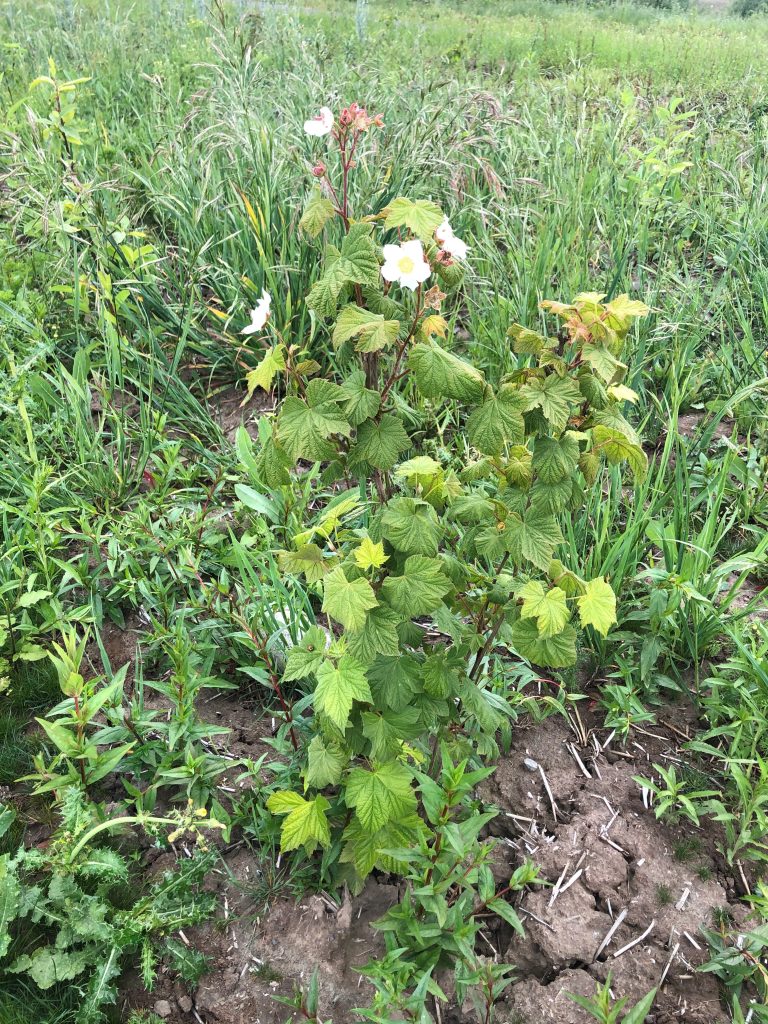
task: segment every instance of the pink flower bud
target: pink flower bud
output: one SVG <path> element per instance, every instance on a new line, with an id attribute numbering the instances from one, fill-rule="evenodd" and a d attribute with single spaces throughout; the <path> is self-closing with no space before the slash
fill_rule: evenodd
<path id="1" fill-rule="evenodd" d="M 325 176 L 326 170 L 326 165 L 322 162 L 318 162 L 312 169 L 312 175 L 317 178 L 321 178 Z"/>

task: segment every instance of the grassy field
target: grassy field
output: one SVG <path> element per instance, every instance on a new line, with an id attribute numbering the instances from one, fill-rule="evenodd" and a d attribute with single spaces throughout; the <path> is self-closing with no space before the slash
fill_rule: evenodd
<path id="1" fill-rule="evenodd" d="M 215 964 L 178 935 L 221 913 L 204 885 L 244 843 L 258 866 L 258 907 L 318 892 L 340 905 L 363 889 L 358 847 L 348 866 L 353 798 L 339 772 L 412 771 L 393 811 L 370 867 L 422 895 L 435 884 L 449 844 L 458 857 L 426 904 L 366 973 L 377 992 L 368 1018 L 322 1005 L 322 1020 L 504 1020 L 502 957 L 489 969 L 476 932 L 449 954 L 435 954 L 424 935 L 444 935 L 448 910 L 470 923 L 494 912 L 505 928 L 535 881 L 521 864 L 503 908 L 487 891 L 485 811 L 474 774 L 505 760 L 517 729 L 552 715 L 593 721 L 580 754 L 610 740 L 630 760 L 637 740 L 669 724 L 667 754 L 637 766 L 649 816 L 712 841 L 712 864 L 735 905 L 697 939 L 721 988 L 722 1021 L 767 1021 L 768 759 L 768 20 L 640 6 L 498 1 L 275 4 L 0 0 L 0 1014 L 0 1024 L 140 1024 L 169 977 L 191 992 L 161 1016 L 191 1022 L 194 991 Z M 398 196 L 439 206 L 469 250 L 460 275 L 438 277 L 451 297 L 425 334 L 408 306 L 367 297 L 370 276 L 343 280 L 352 304 L 401 331 L 389 378 L 370 349 L 359 359 L 367 389 L 405 438 L 391 461 L 341 445 L 339 456 L 302 434 L 290 472 L 281 463 L 289 405 L 307 396 L 301 372 L 349 385 L 358 356 L 313 302 L 353 220 L 421 239 L 437 273 L 434 238 L 391 214 Z M 396 595 L 400 549 L 377 521 L 376 505 L 423 498 L 428 489 L 449 541 L 433 551 L 452 595 L 423 610 L 398 597 L 385 610 L 402 614 L 391 653 L 417 666 L 441 658 L 441 683 L 408 722 L 408 708 L 378 708 L 375 669 L 354 684 L 360 722 L 322 712 L 311 671 L 295 671 L 296 655 L 320 627 L 342 678 L 355 609 L 335 614 L 322 573 L 348 573 L 344 586 Z M 484 448 L 453 376 L 431 391 L 401 372 L 417 339 L 460 356 L 466 396 L 482 376 L 485 399 L 586 369 L 574 309 L 555 330 L 542 300 L 573 301 L 581 292 L 649 307 L 621 327 L 610 373 L 557 425 L 539 404 L 515 413 L 524 434 Z M 517 522 L 526 489 L 504 459 L 539 461 L 544 441 L 591 452 L 619 382 L 633 392 L 619 417 L 624 449 L 597 469 L 580 457 L 568 508 L 549 495 L 558 541 L 543 560 L 478 540 L 480 505 Z M 336 115 L 353 101 L 382 116 L 384 128 L 366 125 L 342 201 L 312 169 L 331 156 L 302 125 L 326 104 Z M 548 574 L 565 617 L 527 648 L 517 644 L 532 592 Z M 311 807 L 330 806 L 331 831 L 286 844 L 280 793 Z M 575 610 L 591 580 L 609 581 L 617 599 L 609 630 Z M 455 968 L 459 993 L 480 991 L 472 1017 L 451 1018 L 431 975 Z M 314 182 L 350 217 L 310 232 L 301 216 Z M 513 340 L 512 324 L 556 338 L 557 366 L 532 348 Z M 264 290 L 272 297 L 268 338 L 241 333 Z M 303 995 L 273 1018 L 320 1021 L 307 978 Z M 362 537 L 387 556 L 389 567 L 354 556 Z M 422 455 L 438 469 L 400 474 L 392 465 Z M 244 721 L 259 723 L 258 744 L 234 749 Z M 544 657 L 567 629 L 574 657 Z M 422 844 L 423 870 L 394 853 Z M 322 570 L 290 557 L 315 545 Z M 158 853 L 177 870 L 146 873 Z M 203 1024 L 246 1024 L 211 1012 Z M 619 1020 L 592 1000 L 593 1019 Z M 328 761 L 311 768 L 316 740 Z M 439 698 L 459 717 L 442 721 Z M 277 362 L 265 383 L 265 352 Z"/>

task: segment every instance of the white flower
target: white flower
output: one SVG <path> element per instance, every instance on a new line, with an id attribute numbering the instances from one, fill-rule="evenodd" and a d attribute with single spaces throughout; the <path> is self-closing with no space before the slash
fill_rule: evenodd
<path id="1" fill-rule="evenodd" d="M 421 242 L 414 239 L 399 245 L 384 245 L 383 249 L 384 263 L 381 272 L 385 280 L 389 282 L 397 281 L 400 285 L 413 291 L 430 276 L 431 270 L 429 264 L 424 258 Z"/>
<path id="2" fill-rule="evenodd" d="M 257 332 L 263 329 L 270 315 L 271 309 L 271 296 L 264 290 L 255 308 L 251 310 L 251 323 L 243 329 L 240 333 L 245 335 L 249 335 Z"/>
<path id="3" fill-rule="evenodd" d="M 469 249 L 467 244 L 461 239 L 455 235 L 449 221 L 446 217 L 442 223 L 435 231 L 435 236 L 442 249 L 451 256 L 459 260 L 465 260 Z"/>
<path id="4" fill-rule="evenodd" d="M 334 120 L 333 112 L 327 107 L 322 107 L 319 114 L 310 120 L 304 122 L 304 130 L 307 135 L 320 137 L 329 134 L 333 128 Z"/>

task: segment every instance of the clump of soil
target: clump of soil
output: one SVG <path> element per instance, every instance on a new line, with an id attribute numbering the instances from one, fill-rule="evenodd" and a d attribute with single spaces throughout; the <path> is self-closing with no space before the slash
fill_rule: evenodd
<path id="1" fill-rule="evenodd" d="M 586 1024 L 591 1018 L 568 998 L 568 993 L 593 995 L 596 983 L 612 977 L 612 992 L 634 1004 L 654 987 L 662 986 L 649 1019 L 659 1024 L 680 1020 L 695 1024 L 725 1024 L 730 1019 L 722 1009 L 716 979 L 695 969 L 707 959 L 706 944 L 698 931 L 702 925 L 711 926 L 714 912 L 729 903 L 728 881 L 716 875 L 711 858 L 691 827 L 676 831 L 657 821 L 645 804 L 633 775 L 649 769 L 628 759 L 580 749 L 563 721 L 551 719 L 525 734 L 519 732 L 511 755 L 502 761 L 489 786 L 488 796 L 509 810 L 495 822 L 504 832 L 502 840 L 521 857 L 531 857 L 551 886 L 527 894 L 520 905 L 527 935 L 514 938 L 504 952 L 504 960 L 516 965 L 523 979 L 509 989 L 499 1024 Z"/>

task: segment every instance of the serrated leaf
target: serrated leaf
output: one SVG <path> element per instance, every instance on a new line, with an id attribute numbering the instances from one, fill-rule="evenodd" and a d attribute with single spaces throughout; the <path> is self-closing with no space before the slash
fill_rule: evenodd
<path id="1" fill-rule="evenodd" d="M 257 387 L 261 388 L 266 392 L 270 392 L 275 376 L 286 368 L 283 345 L 277 345 L 268 350 L 257 367 L 246 374 L 247 394 L 242 405 L 249 400 Z"/>
<path id="2" fill-rule="evenodd" d="M 387 470 L 394 466 L 402 452 L 411 447 L 411 443 L 400 418 L 392 414 L 383 414 L 379 421 L 367 420 L 359 426 L 356 443 L 350 453 L 350 462 L 353 466 L 362 463 L 370 465 L 381 470 Z"/>
<path id="3" fill-rule="evenodd" d="M 88 948 L 69 951 L 56 949 L 50 945 L 36 949 L 31 955 L 24 955 L 15 960 L 7 969 L 13 973 L 28 973 L 40 989 L 47 990 L 57 983 L 71 980 L 93 965 L 93 950 Z"/>
<path id="4" fill-rule="evenodd" d="M 402 618 L 390 608 L 383 605 L 372 609 L 367 613 L 362 630 L 347 635 L 349 653 L 366 666 L 370 665 L 378 655 L 398 655 L 400 651 L 400 643 L 397 628 Z"/>
<path id="5" fill-rule="evenodd" d="M 351 283 L 376 287 L 380 282 L 380 274 L 379 251 L 371 236 L 371 226 L 363 221 L 352 225 L 344 239 L 341 248 L 341 258 L 346 264 L 348 279 Z"/>
<path id="6" fill-rule="evenodd" d="M 330 559 L 326 559 L 323 552 L 316 544 L 311 543 L 301 546 L 297 551 L 282 551 L 278 553 L 278 563 L 282 571 L 291 574 L 303 574 L 309 584 L 319 582 L 333 567 L 333 563 Z"/>
<path id="7" fill-rule="evenodd" d="M 349 304 L 341 310 L 332 335 L 333 346 L 337 348 L 343 343 L 356 337 L 361 340 L 355 349 L 362 352 L 374 352 L 393 344 L 397 338 L 401 323 L 395 319 L 385 319 L 383 315 L 375 313 L 354 304 Z"/>
<path id="8" fill-rule="evenodd" d="M 437 554 L 442 529 L 434 508 L 425 501 L 406 496 L 394 498 L 389 501 L 382 516 L 382 534 L 396 549 L 404 554 L 419 554 L 433 556 Z"/>
<path id="9" fill-rule="evenodd" d="M 539 635 L 543 637 L 549 637 L 561 632 L 570 618 L 570 611 L 567 605 L 566 595 L 563 590 L 556 586 L 546 591 L 540 581 L 529 581 L 520 590 L 518 595 L 522 600 L 521 618 L 535 618 Z"/>
<path id="10" fill-rule="evenodd" d="M 288 652 L 284 680 L 289 681 L 303 679 L 310 675 L 315 674 L 325 660 L 328 637 L 324 630 L 318 626 L 312 626 L 306 631 L 299 644 L 291 648 Z"/>
<path id="11" fill-rule="evenodd" d="M 367 536 L 363 538 L 360 544 L 353 552 L 353 557 L 358 567 L 365 571 L 372 568 L 379 568 L 385 564 L 388 559 L 382 543 L 373 541 Z"/>
<path id="12" fill-rule="evenodd" d="M 321 736 L 316 735 L 310 743 L 307 749 L 308 762 L 305 774 L 305 786 L 311 786 L 318 789 L 337 785 L 341 779 L 343 770 L 347 761 L 341 749 L 338 745 L 325 742 Z"/>
<path id="13" fill-rule="evenodd" d="M 473 403 L 482 400 L 486 385 L 485 378 L 474 366 L 442 348 L 434 342 L 420 342 L 411 349 L 408 361 L 409 368 L 413 372 L 418 389 L 424 397 L 434 400 L 454 399 L 463 402 Z"/>
<path id="14" fill-rule="evenodd" d="M 0 858 L 0 958 L 5 956 L 12 940 L 12 936 L 8 926 L 16 918 L 21 894 L 21 886 L 15 874 L 10 867 L 8 854 L 2 854 Z"/>
<path id="15" fill-rule="evenodd" d="M 332 202 L 325 196 L 319 188 L 314 188 L 310 194 L 299 222 L 299 229 L 310 237 L 314 238 L 318 236 L 327 222 L 335 216 L 335 209 Z"/>
<path id="16" fill-rule="evenodd" d="M 555 484 L 573 476 L 576 470 L 579 451 L 578 442 L 567 433 L 560 438 L 541 436 L 537 437 L 534 443 L 533 462 L 533 470 L 544 483 Z"/>
<path id="17" fill-rule="evenodd" d="M 520 619 L 512 626 L 512 642 L 517 652 L 535 664 L 553 668 L 561 668 L 568 667 L 576 663 L 576 631 L 568 624 L 561 633 L 551 637 L 541 637 L 534 621 L 530 619 Z"/>
<path id="18" fill-rule="evenodd" d="M 516 564 L 520 564 L 522 559 L 526 559 L 542 570 L 547 570 L 552 559 L 554 550 L 563 540 L 562 532 L 555 518 L 530 509 L 523 518 L 513 515 L 506 520 L 504 532 L 504 544 Z"/>
<path id="19" fill-rule="evenodd" d="M 419 324 L 418 329 L 418 334 L 422 340 L 428 341 L 433 334 L 444 339 L 447 337 L 448 327 L 448 323 L 443 316 L 436 314 L 427 315 Z"/>
<path id="20" fill-rule="evenodd" d="M 514 445 L 508 450 L 505 466 L 505 475 L 509 483 L 524 490 L 528 488 L 532 481 L 533 469 L 532 454 L 528 448 L 523 445 Z"/>
<path id="21" fill-rule="evenodd" d="M 634 479 L 639 482 L 644 478 L 647 472 L 648 462 L 647 457 L 641 447 L 630 440 L 622 433 L 607 427 L 596 425 L 592 431 L 594 448 L 593 456 L 598 452 L 603 453 L 610 464 L 616 465 L 624 461 L 628 463 Z"/>
<path id="22" fill-rule="evenodd" d="M 383 705 L 396 712 L 403 710 L 421 690 L 420 668 L 417 662 L 410 656 L 379 657 L 367 670 L 368 679 L 375 692 L 377 706 Z"/>
<path id="23" fill-rule="evenodd" d="M 370 583 L 364 577 L 350 582 L 346 577 L 342 568 L 338 567 L 325 578 L 322 610 L 351 632 L 356 632 L 363 628 L 368 610 L 377 606 L 378 602 Z"/>
<path id="24" fill-rule="evenodd" d="M 419 200 L 413 201 L 404 197 L 398 197 L 391 202 L 385 211 L 386 215 L 384 227 L 388 229 L 400 227 L 406 227 L 416 236 L 425 242 L 430 241 L 436 230 L 441 224 L 444 218 L 444 214 L 438 205 L 429 200 Z"/>
<path id="25" fill-rule="evenodd" d="M 365 374 L 362 370 L 351 372 L 342 385 L 344 400 L 342 404 L 343 412 L 345 416 L 354 427 L 377 414 L 380 407 L 380 396 L 379 392 L 367 388 Z"/>
<path id="26" fill-rule="evenodd" d="M 513 340 L 513 349 L 516 354 L 523 354 L 538 355 L 545 349 L 557 344 L 539 333 L 514 322 L 506 332 Z"/>
<path id="27" fill-rule="evenodd" d="M 558 377 L 555 373 L 541 378 L 534 378 L 521 388 L 520 392 L 525 402 L 524 408 L 528 411 L 539 408 L 554 430 L 559 432 L 564 429 L 571 414 L 572 407 L 581 401 L 581 393 L 571 379 Z"/>
<path id="28" fill-rule="evenodd" d="M 345 796 L 347 806 L 353 808 L 362 827 L 369 833 L 376 832 L 389 822 L 404 818 L 416 809 L 416 797 L 412 787 L 412 776 L 405 766 L 396 762 L 389 762 L 370 770 L 355 768 L 349 773 Z"/>
<path id="29" fill-rule="evenodd" d="M 622 384 L 616 384 L 608 387 L 607 392 L 611 398 L 618 402 L 628 401 L 632 404 L 636 404 L 639 400 L 639 395 L 632 389 Z"/>
<path id="30" fill-rule="evenodd" d="M 480 453 L 488 455 L 499 455 L 505 444 L 521 445 L 525 437 L 525 429 L 522 414 L 522 403 L 517 389 L 503 387 L 496 393 L 487 395 L 482 404 L 472 412 L 467 421 L 467 434 L 470 442 Z"/>
<path id="31" fill-rule="evenodd" d="M 603 380 L 607 384 L 621 378 L 627 369 L 627 365 L 619 361 L 604 345 L 585 344 L 582 348 L 582 357 Z"/>
<path id="32" fill-rule="evenodd" d="M 350 711 L 355 700 L 370 703 L 372 698 L 364 667 L 350 655 L 343 655 L 336 666 L 328 659 L 321 665 L 316 674 L 317 684 L 314 694 L 315 709 L 326 715 L 343 733 L 348 723 Z"/>
<path id="33" fill-rule="evenodd" d="M 311 406 L 303 400 L 291 395 L 284 400 L 277 423 L 277 432 L 280 443 L 288 455 L 295 460 L 303 458 L 312 461 L 328 461 L 335 453 L 335 447 L 326 440 L 332 435 L 351 436 L 351 427 L 334 401 Z"/>
<path id="34" fill-rule="evenodd" d="M 285 853 L 303 846 L 310 852 L 319 844 L 324 847 L 330 846 L 330 830 L 326 814 L 331 805 L 325 797 L 318 795 L 311 801 L 306 800 L 298 794 L 285 791 L 271 795 L 267 802 L 268 809 L 275 814 L 288 814 L 281 828 L 281 849 Z"/>
<path id="35" fill-rule="evenodd" d="M 329 245 L 326 250 L 326 261 L 323 273 L 311 288 L 306 300 L 307 306 L 320 318 L 329 318 L 335 315 L 341 290 L 349 281 L 349 268 L 346 261 L 342 260 L 339 250 Z"/>
<path id="36" fill-rule="evenodd" d="M 602 635 L 606 636 L 611 626 L 616 623 L 616 599 L 613 589 L 603 578 L 596 578 L 586 583 L 585 591 L 577 600 L 580 619 L 583 626 L 590 625 Z"/>
<path id="37" fill-rule="evenodd" d="M 442 567 L 439 559 L 416 555 L 406 558 L 402 576 L 389 576 L 383 583 L 382 594 L 391 607 L 404 618 L 412 618 L 432 612 L 452 588 L 451 583 L 442 571 Z"/>

